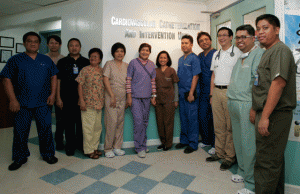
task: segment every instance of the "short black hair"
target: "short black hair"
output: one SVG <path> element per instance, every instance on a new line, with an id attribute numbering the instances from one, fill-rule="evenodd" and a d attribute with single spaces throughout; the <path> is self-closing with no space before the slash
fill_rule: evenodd
<path id="1" fill-rule="evenodd" d="M 246 30 L 247 31 L 249 35 L 254 36 L 255 36 L 255 30 L 251 25 L 247 24 L 246 25 L 242 25 L 237 28 L 236 31 L 236 32 L 239 31 L 245 31 Z"/>
<path id="2" fill-rule="evenodd" d="M 212 42 L 211 35 L 210 37 L 209 33 L 201 31 L 201 32 L 198 33 L 197 38 L 197 42 L 199 45 L 199 39 L 203 36 L 205 36 L 209 37 L 209 38 Z"/>
<path id="3" fill-rule="evenodd" d="M 102 53 L 101 49 L 97 48 L 94 48 L 90 49 L 90 50 L 88 54 L 88 55 L 90 59 L 91 54 L 97 52 L 100 56 L 101 61 L 103 58 L 103 51 Z"/>
<path id="4" fill-rule="evenodd" d="M 172 64 L 172 62 L 170 56 L 167 51 L 161 51 L 158 55 L 156 61 L 156 63 L 157 67 L 161 67 L 161 64 L 159 62 L 159 58 L 161 54 L 165 53 L 166 54 L 168 59 L 167 65 L 169 68 Z"/>
<path id="5" fill-rule="evenodd" d="M 81 43 L 79 39 L 75 38 L 71 38 L 68 42 L 67 47 L 69 47 L 69 43 L 72 41 L 78 41 L 78 42 L 81 48 Z"/>
<path id="6" fill-rule="evenodd" d="M 233 36 L 233 32 L 230 28 L 226 27 L 221 27 L 217 32 L 218 35 L 219 31 L 223 30 L 227 30 L 228 32 L 229 37 Z"/>
<path id="7" fill-rule="evenodd" d="M 23 35 L 23 43 L 25 43 L 29 35 L 30 36 L 34 36 L 38 37 L 39 41 L 40 44 L 41 42 L 41 38 L 36 32 L 30 31 L 31 32 L 27 32 L 27 33 Z"/>
<path id="8" fill-rule="evenodd" d="M 123 44 L 119 42 L 118 42 L 114 44 L 111 49 L 111 53 L 114 58 L 114 55 L 118 48 L 119 50 L 119 48 L 123 49 L 125 55 L 126 53 L 126 49 L 124 45 L 125 44 Z"/>
<path id="9" fill-rule="evenodd" d="M 143 49 L 141 48 L 148 47 L 150 52 L 151 54 L 151 45 L 147 43 L 142 43 L 139 48 L 139 52 Z"/>
<path id="10" fill-rule="evenodd" d="M 189 39 L 189 40 L 193 45 L 193 37 L 190 35 L 186 34 L 182 36 L 181 40 L 185 39 Z"/>
<path id="11" fill-rule="evenodd" d="M 266 20 L 272 25 L 275 27 L 279 27 L 280 29 L 280 21 L 275 15 L 269 14 L 265 14 L 263 15 L 262 15 L 256 18 L 256 27 L 258 23 L 258 22 L 262 20 Z"/>
<path id="12" fill-rule="evenodd" d="M 53 39 L 59 43 L 60 46 L 62 43 L 62 41 L 60 37 L 56 35 L 52 35 L 48 37 L 47 40 L 47 44 L 49 44 L 50 40 Z"/>

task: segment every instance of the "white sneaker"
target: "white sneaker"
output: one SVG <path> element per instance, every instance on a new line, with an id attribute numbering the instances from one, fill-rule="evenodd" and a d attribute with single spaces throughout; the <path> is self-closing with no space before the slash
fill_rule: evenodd
<path id="1" fill-rule="evenodd" d="M 122 156 L 125 155 L 125 151 L 124 151 L 120 149 L 113 149 L 114 154 L 118 156 Z"/>
<path id="2" fill-rule="evenodd" d="M 203 144 L 201 141 L 198 146 L 199 147 L 201 148 L 209 146 L 210 145 Z"/>
<path id="3" fill-rule="evenodd" d="M 115 157 L 115 155 L 113 151 L 108 151 L 110 152 L 106 152 L 105 155 L 107 158 L 111 158 Z"/>
<path id="4" fill-rule="evenodd" d="M 146 156 L 146 153 L 144 149 L 143 151 L 139 152 L 138 153 L 138 157 L 143 158 L 147 157 Z"/>
<path id="5" fill-rule="evenodd" d="M 244 182 L 244 178 L 241 176 L 237 174 L 236 174 L 232 175 L 232 176 L 231 180 L 236 183 L 240 183 Z"/>
<path id="6" fill-rule="evenodd" d="M 255 194 L 255 193 L 245 188 L 243 189 L 239 190 L 238 189 L 237 194 Z"/>
<path id="7" fill-rule="evenodd" d="M 149 149 L 147 147 L 146 152 L 147 153 L 149 153 Z"/>
<path id="8" fill-rule="evenodd" d="M 208 152 L 210 155 L 214 155 L 215 153 L 215 148 L 213 148 L 215 147 L 211 148 Z"/>

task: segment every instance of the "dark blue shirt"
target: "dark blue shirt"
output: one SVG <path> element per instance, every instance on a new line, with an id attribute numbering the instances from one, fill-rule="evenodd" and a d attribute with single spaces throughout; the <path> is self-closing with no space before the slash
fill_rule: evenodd
<path id="1" fill-rule="evenodd" d="M 51 93 L 51 77 L 58 73 L 56 66 L 53 62 L 50 57 L 38 53 L 35 60 L 34 60 L 25 53 L 21 53 L 11 57 L 0 74 L 2 76 L 10 79 L 13 85 L 14 91 L 17 99 L 21 106 L 25 107 L 30 108 L 38 107 L 47 105 L 47 100 Z"/>
<path id="2" fill-rule="evenodd" d="M 200 62 L 201 69 L 202 71 L 201 75 L 199 75 L 199 82 L 198 82 L 200 85 L 201 94 L 210 94 L 210 87 L 212 71 L 209 69 L 211 69 L 211 65 L 213 54 L 217 51 L 216 49 L 212 49 L 205 57 L 204 53 L 205 52 L 203 52 L 198 55 Z"/>
<path id="3" fill-rule="evenodd" d="M 183 94 L 190 91 L 192 82 L 193 76 L 197 75 L 201 73 L 200 63 L 199 59 L 197 55 L 193 53 L 190 53 L 184 60 L 184 56 L 183 56 L 179 59 L 178 66 L 178 76 L 180 81 L 178 82 L 179 94 L 181 96 L 185 95 Z M 200 92 L 200 87 L 198 83 L 196 89 L 197 94 L 201 93 Z"/>

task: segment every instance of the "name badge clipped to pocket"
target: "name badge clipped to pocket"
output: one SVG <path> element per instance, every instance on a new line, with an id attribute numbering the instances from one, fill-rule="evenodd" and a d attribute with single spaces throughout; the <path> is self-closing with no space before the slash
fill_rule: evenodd
<path id="1" fill-rule="evenodd" d="M 258 86 L 259 77 L 257 73 L 255 76 L 254 85 L 257 86 Z"/>
<path id="2" fill-rule="evenodd" d="M 78 74 L 78 68 L 75 63 L 73 69 L 73 74 Z"/>

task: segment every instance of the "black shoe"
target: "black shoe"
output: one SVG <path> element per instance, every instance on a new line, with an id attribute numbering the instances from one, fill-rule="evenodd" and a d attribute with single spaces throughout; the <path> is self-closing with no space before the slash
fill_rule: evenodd
<path id="1" fill-rule="evenodd" d="M 27 162 L 27 158 L 19 162 L 14 161 L 8 168 L 10 171 L 13 171 L 18 169 L 24 164 Z"/>
<path id="2" fill-rule="evenodd" d="M 171 147 L 165 147 L 164 146 L 163 151 L 167 151 L 171 149 Z"/>
<path id="3" fill-rule="evenodd" d="M 178 143 L 175 147 L 176 149 L 180 149 L 185 147 L 189 145 L 188 144 L 184 144 Z"/>
<path id="4" fill-rule="evenodd" d="M 75 153 L 75 151 L 73 150 L 66 150 L 66 155 L 69 156 L 73 156 Z"/>
<path id="5" fill-rule="evenodd" d="M 165 148 L 165 146 L 163 144 L 159 146 L 158 145 L 157 150 L 161 150 Z"/>
<path id="6" fill-rule="evenodd" d="M 232 167 L 233 164 L 234 163 L 227 160 L 224 160 L 220 166 L 220 170 L 222 170 L 223 171 L 228 169 Z"/>
<path id="7" fill-rule="evenodd" d="M 63 150 L 65 147 L 63 143 L 56 143 L 56 150 Z"/>
<path id="8" fill-rule="evenodd" d="M 216 154 L 212 154 L 214 155 L 211 155 L 211 157 L 206 158 L 206 161 L 209 162 L 217 161 L 221 159 L 222 158 L 219 158 Z"/>
<path id="9" fill-rule="evenodd" d="M 189 146 L 185 148 L 184 153 L 187 154 L 191 153 L 195 151 L 196 151 L 196 150 Z"/>
<path id="10" fill-rule="evenodd" d="M 49 164 L 54 164 L 58 162 L 58 159 L 54 156 L 53 156 L 49 158 L 44 157 L 43 160 L 47 162 Z"/>

